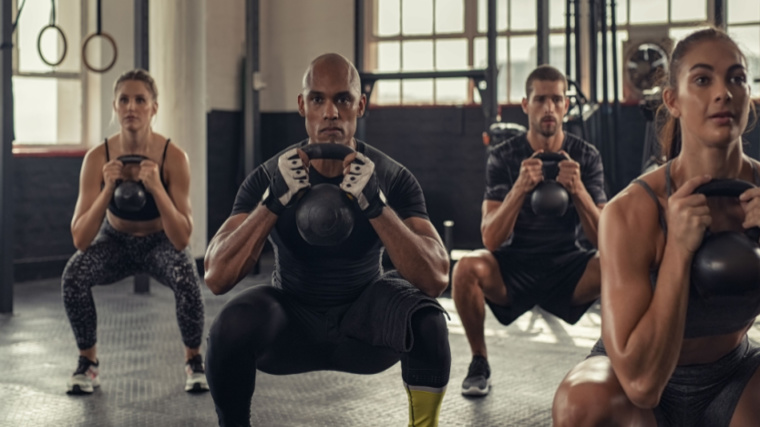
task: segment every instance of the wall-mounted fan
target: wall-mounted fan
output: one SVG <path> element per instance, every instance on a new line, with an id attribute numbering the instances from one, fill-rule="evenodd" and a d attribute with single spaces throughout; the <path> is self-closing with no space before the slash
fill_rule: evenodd
<path id="1" fill-rule="evenodd" d="M 642 100 L 643 93 L 659 84 L 668 71 L 670 47 L 672 43 L 669 39 L 653 40 L 632 39 L 624 43 L 623 71 L 624 83 L 624 99 L 629 100 Z"/>

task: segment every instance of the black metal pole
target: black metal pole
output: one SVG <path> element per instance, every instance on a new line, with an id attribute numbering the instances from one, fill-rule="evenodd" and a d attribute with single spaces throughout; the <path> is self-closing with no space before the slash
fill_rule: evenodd
<path id="1" fill-rule="evenodd" d="M 548 64 L 550 60 L 549 31 L 549 0 L 537 0 L 537 65 Z"/>
<path id="2" fill-rule="evenodd" d="M 726 30 L 727 26 L 727 12 L 726 14 L 727 0 L 714 0 L 714 25 L 721 29 Z"/>
<path id="3" fill-rule="evenodd" d="M 134 0 L 134 59 L 135 67 L 149 70 L 149 0 Z"/>
<path id="4" fill-rule="evenodd" d="M 572 53 L 571 48 L 571 5 L 573 0 L 566 0 L 565 19 L 565 73 L 567 77 L 571 77 L 571 57 Z"/>
<path id="5" fill-rule="evenodd" d="M 572 0 L 573 5 L 574 23 L 573 30 L 575 45 L 575 74 L 572 78 L 581 86 L 581 82 L 580 78 L 582 73 L 581 60 L 581 27 L 580 4 L 580 0 Z"/>
<path id="6" fill-rule="evenodd" d="M 611 127 L 610 119 L 612 115 L 609 99 L 609 91 L 608 86 L 609 80 L 608 76 L 609 72 L 608 41 L 607 12 L 607 0 L 601 0 L 600 15 L 602 42 L 602 53 L 601 57 L 602 67 L 602 135 L 603 141 L 607 154 L 606 170 L 608 177 L 608 186 L 614 189 L 617 181 L 615 174 L 616 169 L 616 140 L 611 134 Z"/>
<path id="7" fill-rule="evenodd" d="M 612 67 L 613 89 L 613 124 L 612 137 L 615 144 L 619 141 L 620 131 L 620 104 L 618 84 L 619 84 L 618 68 L 617 17 L 617 4 L 616 0 L 611 0 L 610 4 L 611 34 L 611 45 Z M 616 187 L 611 187 L 614 193 L 620 190 Z"/>
<path id="8" fill-rule="evenodd" d="M 594 103 L 598 103 L 598 92 L 597 88 L 598 72 L 598 24 L 597 20 L 598 18 L 596 0 L 588 0 L 589 8 L 589 76 L 590 83 L 589 86 L 589 100 Z"/>
<path id="9" fill-rule="evenodd" d="M 361 73 L 365 71 L 364 66 L 364 49 L 365 27 L 364 17 L 365 13 L 365 0 L 355 0 L 354 2 L 355 8 L 354 21 L 354 64 L 357 70 Z M 360 117 L 357 122 L 357 127 L 355 135 L 356 138 L 362 140 L 366 140 L 366 129 L 367 123 L 365 117 Z M 369 98 L 367 101 L 367 108 L 369 105 Z M 365 92 L 362 85 L 362 92 Z"/>
<path id="10" fill-rule="evenodd" d="M 2 48 L 0 52 L 0 134 L 2 140 L 0 147 L 0 313 L 12 313 L 13 309 L 14 243 L 13 220 L 14 211 L 12 182 L 13 172 L 13 155 L 12 151 L 13 133 L 12 58 L 12 1 L 3 1 L 0 6 L 0 35 Z"/>
<path id="11" fill-rule="evenodd" d="M 486 126 L 486 130 L 491 124 L 495 122 L 498 114 L 498 90 L 497 92 L 498 78 L 497 49 L 497 0 L 488 0 L 488 5 L 487 16 L 488 20 L 487 37 L 488 63 L 487 68 L 487 91 L 490 99 L 486 100 L 484 98 L 483 102 L 488 102 L 488 116 Z"/>

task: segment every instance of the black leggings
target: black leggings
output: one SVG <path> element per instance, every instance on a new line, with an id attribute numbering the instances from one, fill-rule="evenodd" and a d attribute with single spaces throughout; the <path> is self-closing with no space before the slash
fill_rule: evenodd
<path id="1" fill-rule="evenodd" d="M 98 235 L 85 251 L 77 251 L 69 260 L 64 270 L 62 278 L 62 290 L 65 309 L 75 336 L 78 348 L 82 350 L 93 347 L 97 340 L 96 332 L 97 316 L 91 290 L 93 286 L 110 284 L 137 273 L 146 273 L 174 291 L 175 296 L 177 320 L 184 345 L 189 348 L 200 347 L 204 321 L 204 310 L 199 286 L 200 280 L 194 260 L 188 249 L 177 251 L 162 231 L 147 236 L 139 237 L 117 231 L 106 220 Z"/>
<path id="2" fill-rule="evenodd" d="M 221 426 L 248 426 L 250 421 L 250 409 L 257 369 L 270 374 L 292 374 L 318 370 L 332 370 L 361 374 L 381 373 L 401 359 L 402 377 L 407 384 L 437 388 L 442 388 L 448 383 L 451 360 L 447 328 L 443 313 L 437 308 L 421 308 L 412 315 L 411 329 L 414 339 L 411 351 L 403 353 L 387 348 L 372 346 L 359 340 L 341 335 L 337 330 L 341 315 L 346 309 L 322 310 L 307 307 L 292 300 L 279 289 L 269 286 L 256 286 L 245 291 L 226 304 L 211 326 L 207 349 L 207 376 Z"/>

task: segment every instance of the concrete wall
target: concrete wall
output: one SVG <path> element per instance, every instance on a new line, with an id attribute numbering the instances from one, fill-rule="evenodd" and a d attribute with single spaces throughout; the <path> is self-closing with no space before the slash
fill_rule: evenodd
<path id="1" fill-rule="evenodd" d="M 297 111 L 297 97 L 300 92 L 303 73 L 313 58 L 328 52 L 337 52 L 353 60 L 354 40 L 353 42 L 354 14 L 353 0 L 336 0 L 324 1 L 302 0 L 261 1 L 261 74 L 267 88 L 261 92 L 261 108 L 263 112 Z"/>

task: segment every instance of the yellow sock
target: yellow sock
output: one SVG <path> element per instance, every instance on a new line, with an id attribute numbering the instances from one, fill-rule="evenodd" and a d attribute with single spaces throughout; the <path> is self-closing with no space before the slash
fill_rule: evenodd
<path id="1" fill-rule="evenodd" d="M 408 396 L 409 406 L 409 427 L 434 427 L 438 426 L 438 421 L 441 405 L 445 392 L 445 387 L 441 388 L 437 388 L 418 386 L 411 386 L 405 383 L 404 385 Z"/>

